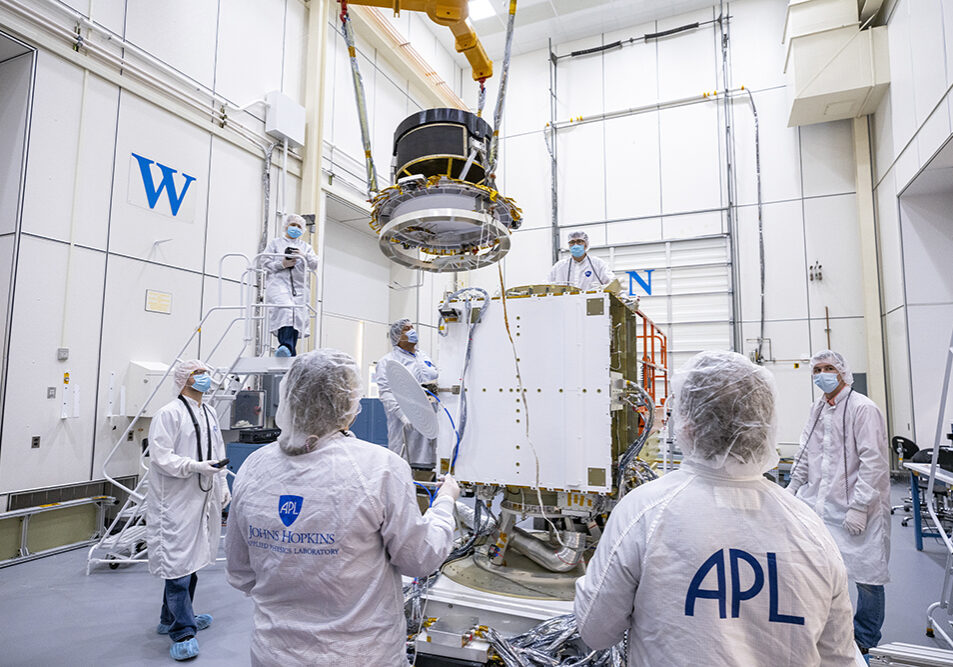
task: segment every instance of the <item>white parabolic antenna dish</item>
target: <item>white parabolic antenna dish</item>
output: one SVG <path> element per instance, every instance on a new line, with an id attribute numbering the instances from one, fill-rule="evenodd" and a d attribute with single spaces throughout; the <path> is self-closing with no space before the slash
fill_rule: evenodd
<path id="1" fill-rule="evenodd" d="M 384 368 L 384 372 L 392 392 L 405 416 L 409 419 L 414 428 L 428 439 L 436 438 L 439 432 L 437 415 L 427 394 L 413 375 L 407 368 L 398 362 L 391 360 L 386 360 Z"/>

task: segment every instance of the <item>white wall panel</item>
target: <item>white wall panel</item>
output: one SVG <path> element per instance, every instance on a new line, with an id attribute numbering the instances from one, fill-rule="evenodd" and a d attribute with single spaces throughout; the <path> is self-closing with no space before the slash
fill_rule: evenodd
<path id="1" fill-rule="evenodd" d="M 953 327 L 953 304 L 939 305 L 920 306 L 912 305 L 907 307 L 908 318 L 911 373 L 913 380 L 913 403 L 915 407 L 915 440 L 921 448 L 933 446 L 938 415 L 940 393 L 942 389 L 947 352 Z M 944 408 L 944 433 L 949 432 L 949 426 L 953 419 L 953 392 Z"/>
<path id="2" fill-rule="evenodd" d="M 890 69 L 890 87 L 888 91 L 892 102 L 892 131 L 895 148 L 897 152 L 906 144 L 913 135 L 917 126 L 914 100 L 916 93 L 911 51 L 912 29 L 908 8 L 911 3 L 909 0 L 902 0 L 897 6 L 891 17 L 887 32 Z"/>
<path id="3" fill-rule="evenodd" d="M 787 200 L 798 198 L 801 192 L 798 129 L 786 127 L 790 104 L 784 88 L 753 94 L 758 116 L 762 189 L 762 198 L 764 202 Z M 736 97 L 733 104 L 735 151 L 735 171 L 737 183 L 737 201 L 740 205 L 757 203 L 757 162 L 754 119 L 748 97 Z"/>
<path id="4" fill-rule="evenodd" d="M 213 137 L 209 195 L 208 234 L 205 252 L 205 269 L 208 274 L 217 275 L 220 259 L 227 253 L 244 253 L 250 261 L 257 253 L 261 236 L 263 195 L 262 188 L 262 160 L 229 143 Z M 225 260 L 222 276 L 239 280 L 246 264 L 243 259 L 238 257 Z"/>
<path id="5" fill-rule="evenodd" d="M 806 241 L 806 258 L 809 267 L 818 260 L 822 266 L 822 281 L 808 281 L 810 316 L 814 318 L 824 317 L 824 306 L 829 307 L 831 315 L 837 317 L 864 316 L 863 291 L 863 275 L 860 253 L 846 249 L 860 247 L 859 229 L 855 195 L 842 195 L 804 200 L 804 225 Z"/>
<path id="6" fill-rule="evenodd" d="M 0 153 L 0 234 L 16 231 L 21 174 L 24 157 L 24 145 L 31 80 L 33 56 L 25 54 L 0 63 L 0 90 L 4 91 L 0 104 L 0 145 L 3 149 Z"/>
<path id="7" fill-rule="evenodd" d="M 324 281 L 324 308 L 328 313 L 381 322 L 388 322 L 388 300 L 390 291 L 387 287 L 390 277 L 390 263 L 378 250 L 375 238 L 329 220 L 326 225 Z"/>
<path id="8" fill-rule="evenodd" d="M 912 394 L 908 348 L 906 309 L 902 307 L 885 315 L 883 319 L 886 356 L 887 388 L 890 435 L 902 435 L 911 439 L 914 437 L 913 426 Z"/>
<path id="9" fill-rule="evenodd" d="M 606 225 L 606 244 L 613 246 L 626 243 L 662 240 L 662 218 L 651 218 L 647 219 L 610 223 Z"/>
<path id="10" fill-rule="evenodd" d="M 286 94 L 303 106 L 305 105 L 307 47 L 308 11 L 305 5 L 297 0 L 285 0 L 286 12 L 284 17 L 285 35 L 283 54 L 283 70 L 281 88 Z"/>
<path id="11" fill-rule="evenodd" d="M 662 208 L 663 213 L 682 212 L 715 208 L 721 206 L 719 144 L 719 129 L 715 104 L 706 102 L 677 108 L 667 109 L 660 112 L 660 137 Z"/>
<path id="12" fill-rule="evenodd" d="M 941 0 L 907 0 L 910 22 L 910 33 L 912 37 L 910 41 L 911 59 L 914 78 L 916 121 L 918 126 L 923 124 L 929 115 L 946 93 L 946 61 L 939 54 L 944 53 L 944 33 Z"/>
<path id="13" fill-rule="evenodd" d="M 868 361 L 866 342 L 866 325 L 863 317 L 833 317 L 829 320 L 830 332 L 830 345 L 828 342 L 827 321 L 822 318 L 810 320 L 811 350 L 812 354 L 825 349 L 832 349 L 844 355 L 853 373 L 866 373 L 869 366 Z M 819 398 L 820 394 L 815 388 L 815 396 Z"/>
<path id="14" fill-rule="evenodd" d="M 123 95 L 120 106 L 110 230 L 110 251 L 198 271 L 202 268 L 205 231 L 210 141 L 210 135 L 189 123 L 132 95 Z M 182 197 L 178 213 L 173 217 L 169 189 L 160 191 L 154 208 L 150 209 L 146 200 L 146 188 L 139 163 L 133 153 L 178 171 L 173 176 L 176 195 Z M 151 165 L 153 184 L 158 189 L 163 178 L 156 165 Z M 195 178 L 185 191 L 185 175 Z"/>
<path id="15" fill-rule="evenodd" d="M 83 85 L 83 70 L 42 51 L 38 54 L 36 84 L 31 124 L 29 156 L 22 222 L 24 231 L 63 240 L 69 240 L 74 191 L 74 179 L 80 178 L 76 193 L 74 237 L 75 243 L 105 249 L 116 127 L 118 89 L 91 74 L 87 83 L 83 136 L 79 138 L 79 124 Z M 82 142 L 82 154 L 77 164 L 77 152 Z"/>
<path id="16" fill-rule="evenodd" d="M 373 72 L 374 90 L 373 107 L 369 107 L 369 111 L 372 130 L 372 149 L 376 167 L 380 179 L 379 188 L 390 182 L 390 178 L 394 133 L 398 126 L 409 114 L 406 93 L 382 71 Z M 406 82 L 401 81 L 402 87 L 406 89 Z M 378 51 L 378 62 L 382 60 Z"/>
<path id="17" fill-rule="evenodd" d="M 717 72 L 720 68 L 720 50 L 716 55 L 714 27 L 710 25 L 705 25 L 693 30 L 656 40 L 658 51 L 658 79 L 659 101 L 666 102 L 715 90 L 718 86 Z M 661 32 L 693 22 L 711 21 L 713 17 L 713 9 L 706 9 L 657 21 L 657 30 Z"/>
<path id="18" fill-rule="evenodd" d="M 880 256 L 880 272 L 883 312 L 888 312 L 904 304 L 903 273 L 903 266 L 899 217 L 894 175 L 891 170 L 876 190 L 877 226 L 879 237 L 878 247 Z"/>
<path id="19" fill-rule="evenodd" d="M 730 28 L 730 43 L 732 70 L 732 82 L 734 86 L 742 86 L 755 91 L 766 88 L 785 85 L 784 64 L 786 49 L 781 40 L 785 23 L 787 2 L 783 0 L 742 0 L 731 2 L 727 9 L 731 17 Z"/>
<path id="20" fill-rule="evenodd" d="M 507 177 L 503 182 L 503 194 L 514 199 L 522 211 L 522 229 L 550 228 L 552 223 L 551 214 L 552 201 L 551 192 L 551 163 L 542 133 L 536 132 L 518 136 L 508 137 L 501 142 L 501 162 L 504 166 Z"/>
<path id="21" fill-rule="evenodd" d="M 67 245 L 46 240 L 21 237 L 10 343 L 7 382 L 17 390 L 7 392 L 0 458 L 0 492 L 88 480 L 92 442 L 97 368 L 96 354 L 88 351 L 98 349 L 100 330 L 99 322 L 105 256 L 98 252 L 74 248 L 67 283 Z M 77 390 L 81 417 L 60 420 L 64 374 L 70 373 L 70 389 Z M 57 347 L 70 347 L 70 359 L 64 362 L 56 361 Z M 31 449 L 31 436 L 41 436 L 40 449 Z M 56 399 L 46 399 L 47 387 L 56 387 Z"/>
<path id="22" fill-rule="evenodd" d="M 544 228 L 514 232 L 511 250 L 503 261 L 507 286 L 546 283 L 552 265 L 551 244 L 551 228 Z"/>
<path id="23" fill-rule="evenodd" d="M 808 417 L 812 401 L 811 386 L 811 371 L 807 364 L 801 364 L 795 369 L 795 362 L 787 360 L 799 359 L 809 353 L 808 328 L 804 320 L 788 322 L 768 322 L 765 326 L 765 338 L 770 340 L 770 347 L 765 343 L 762 352 L 766 357 L 770 354 L 772 359 L 785 360 L 774 363 L 766 363 L 764 367 L 774 376 L 778 392 L 777 408 L 778 420 L 778 442 L 784 445 L 797 445 L 800 434 Z M 747 355 L 755 350 L 760 332 L 760 323 L 746 321 L 741 329 L 744 342 L 743 354 Z M 794 454 L 786 450 L 782 454 Z"/>
<path id="24" fill-rule="evenodd" d="M 583 231 L 588 235 L 590 248 L 600 248 L 606 245 L 605 225 L 591 225 L 589 226 L 575 228 L 571 227 L 562 228 L 560 231 L 560 250 L 564 251 L 568 249 L 568 238 L 571 233 L 575 231 Z"/>
<path id="25" fill-rule="evenodd" d="M 606 111 L 611 112 L 654 103 L 658 100 L 658 72 L 656 58 L 656 44 L 652 42 L 636 42 L 605 53 L 605 66 L 603 71 Z M 654 22 L 605 33 L 604 40 L 607 44 L 656 31 Z"/>
<path id="26" fill-rule="evenodd" d="M 327 314 L 324 319 L 322 347 L 337 349 L 354 357 L 356 361 L 363 358 L 363 344 L 362 337 L 363 321 Z"/>
<path id="27" fill-rule="evenodd" d="M 661 211 L 659 141 L 659 117 L 657 111 L 612 119 L 604 124 L 606 136 L 606 219 L 620 219 L 658 215 Z"/>
<path id="28" fill-rule="evenodd" d="M 948 303 L 953 302 L 953 273 L 950 269 L 950 258 L 953 254 L 953 234 L 949 213 L 953 206 L 953 193 L 932 195 L 907 196 L 900 199 L 900 210 L 907 304 Z"/>
<path id="29" fill-rule="evenodd" d="M 803 196 L 808 197 L 855 192 L 855 179 L 851 121 L 843 120 L 800 127 L 801 166 L 803 174 Z"/>
<path id="30" fill-rule="evenodd" d="M 189 0 L 169 0 L 161 3 L 145 2 L 128 3 L 125 30 L 126 39 L 208 88 L 213 86 L 216 34 L 219 6 L 217 2 L 193 2 Z M 258 52 L 257 47 L 248 50 Z"/>
<path id="31" fill-rule="evenodd" d="M 511 61 L 504 111 L 505 131 L 508 136 L 542 130 L 550 120 L 549 85 L 549 66 L 548 51 L 543 49 L 513 57 Z M 491 102 L 495 105 L 495 92 L 498 88 L 500 79 L 496 76 L 487 81 L 487 106 L 483 115 L 492 125 L 493 109 Z M 477 85 L 470 77 L 470 71 L 464 70 L 464 89 L 477 89 Z"/>
<path id="32" fill-rule="evenodd" d="M 356 160 L 363 160 L 363 154 L 359 120 L 357 114 L 349 61 L 345 42 L 339 34 L 334 41 L 334 94 L 326 103 L 333 105 L 333 119 L 331 125 L 330 140 L 337 150 L 342 151 Z M 367 108 L 373 110 L 373 88 L 368 84 L 374 80 L 374 70 L 372 65 L 359 49 L 358 54 L 359 67 L 364 79 Z"/>
<path id="33" fill-rule="evenodd" d="M 601 113 L 605 110 L 604 105 L 603 58 L 602 54 L 594 54 L 561 60 L 558 67 L 557 100 L 557 121 L 567 120 L 571 117 L 585 116 Z M 560 45 L 555 49 L 560 56 L 574 51 L 593 48 L 603 45 L 602 35 L 594 36 Z"/>
<path id="34" fill-rule="evenodd" d="M 218 29 L 215 86 L 217 92 L 241 106 L 260 98 L 270 91 L 282 89 L 282 76 L 285 0 L 230 0 L 221 4 Z"/>
<path id="35" fill-rule="evenodd" d="M 895 155 L 893 136 L 892 105 L 892 97 L 888 88 L 888 94 L 884 95 L 883 99 L 873 117 L 872 148 L 875 160 L 874 183 L 879 182 L 891 167 L 893 163 Z"/>
<path id="36" fill-rule="evenodd" d="M 919 129 L 916 140 L 917 144 L 919 163 L 921 167 L 930 161 L 933 156 L 946 142 L 951 136 L 950 116 L 947 104 L 944 102 L 926 119 Z"/>
<path id="37" fill-rule="evenodd" d="M 911 181 L 915 177 L 921 167 L 919 159 L 918 148 L 916 141 L 912 141 L 898 156 L 895 165 L 895 176 L 897 184 L 898 193 L 902 191 Z"/>
<path id="38" fill-rule="evenodd" d="M 202 292 L 202 278 L 198 274 L 111 255 L 108 262 L 103 310 L 100 375 L 102 379 L 97 398 L 101 416 L 106 412 L 110 374 L 115 373 L 115 399 L 118 404 L 119 387 L 123 385 L 130 361 L 147 361 L 171 364 L 199 323 Z M 97 421 L 94 476 L 101 475 L 103 461 L 128 423 L 128 419 L 116 419 L 112 425 L 103 418 Z M 149 420 L 139 423 L 134 443 L 122 443 L 115 465 L 110 468 L 112 474 L 130 474 L 136 471 L 139 441 L 148 434 Z M 145 312 L 145 292 L 149 289 L 172 293 L 172 314 Z M 197 337 L 182 355 L 183 360 L 198 356 Z M 170 399 L 175 395 L 169 384 L 165 398 Z"/>
<path id="39" fill-rule="evenodd" d="M 715 235 L 723 232 L 723 217 L 720 211 L 709 212 L 665 217 L 662 222 L 663 237 L 667 239 L 679 239 Z"/>
<path id="40" fill-rule="evenodd" d="M 807 280 L 804 262 L 804 239 L 802 221 L 801 201 L 765 205 L 763 213 L 765 246 L 766 287 L 765 314 L 767 320 L 804 318 L 807 310 L 806 284 Z M 745 207 L 738 210 L 738 245 L 742 315 L 743 321 L 754 321 L 760 319 L 760 272 L 759 263 L 757 213 L 756 207 Z"/>
<path id="41" fill-rule="evenodd" d="M 560 225 L 570 225 L 575 223 L 605 220 L 605 202 L 604 129 L 601 124 L 591 123 L 564 130 L 557 134 L 558 152 L 559 159 L 558 165 L 559 219 Z"/>
<path id="42" fill-rule="evenodd" d="M 6 341 L 7 327 L 7 318 L 10 294 L 12 286 L 11 282 L 13 275 L 15 236 L 11 234 L 0 235 L 0 312 L 3 316 L 0 320 L 0 345 L 4 345 Z M 0 353 L 0 397 L 3 393 L 8 356 L 5 348 L 0 348 L 4 352 Z"/>
<path id="43" fill-rule="evenodd" d="M 120 35 L 123 33 L 123 27 L 126 2 L 109 2 L 103 3 L 90 0 L 64 0 L 64 3 L 112 31 Z M 90 15 L 92 9 L 92 17 Z"/>

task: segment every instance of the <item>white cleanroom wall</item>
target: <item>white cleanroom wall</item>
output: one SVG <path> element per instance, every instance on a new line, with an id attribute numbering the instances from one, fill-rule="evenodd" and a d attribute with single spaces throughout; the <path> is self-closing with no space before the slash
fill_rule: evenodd
<path id="1" fill-rule="evenodd" d="M 9 358 L 4 358 L 3 381 L 18 389 L 7 394 L 0 443 L 0 494 L 102 478 L 103 460 L 130 421 L 120 414 L 122 391 L 130 361 L 169 363 L 195 329 L 203 314 L 219 302 L 218 259 L 230 251 L 254 256 L 262 233 L 264 152 L 247 139 L 256 136 L 265 145 L 263 96 L 274 89 L 304 104 L 308 6 L 299 0 L 192 3 L 178 0 L 160 5 L 70 3 L 113 35 L 107 50 L 126 40 L 126 57 L 178 96 L 191 95 L 226 107 L 229 122 L 224 128 L 199 118 L 121 69 L 81 52 L 7 8 L 0 9 L 0 25 L 29 33 L 37 49 L 35 82 L 29 65 L 22 100 L 6 94 L 0 102 L 0 136 L 6 149 L 8 121 L 33 91 L 22 213 L 0 211 L 0 254 L 11 258 L 17 226 L 22 228 L 20 260 L 0 262 L 0 304 L 12 293 Z M 386 352 L 390 266 L 377 249 L 366 219 L 341 225 L 331 215 L 326 235 L 327 343 L 340 347 L 367 363 Z M 384 53 L 359 45 L 380 150 L 386 156 L 393 127 L 427 98 L 397 74 Z M 334 25 L 326 27 L 339 46 L 322 81 L 327 99 L 327 145 L 357 143 L 356 111 L 349 79 L 334 79 L 342 46 Z M 293 150 L 288 161 L 287 192 L 282 191 L 282 151 L 273 154 L 267 236 L 278 234 L 278 207 L 297 212 L 300 198 L 300 150 Z M 457 86 L 460 70 L 422 21 L 407 21 L 417 50 L 430 51 L 447 82 Z M 234 316 L 221 312 L 211 316 L 184 354 L 207 356 Z M 148 418 L 138 423 L 131 442 L 123 442 L 109 472 L 114 475 L 136 474 L 139 445 L 149 428 Z M 223 266 L 224 303 L 237 305 L 242 260 L 232 258 Z M 351 188 L 339 162 L 324 162 L 329 186 L 360 200 L 363 184 Z M 233 329 L 211 361 L 228 365 L 243 346 L 241 327 Z M 74 9 L 49 3 L 33 9 L 71 33 Z M 13 87 L 15 60 L 0 62 L 0 82 L 5 92 Z M 146 291 L 161 292 L 167 307 L 147 310 Z M 335 160 L 360 166 L 360 156 L 334 149 Z M 19 180 L 3 177 L 0 206 L 8 206 L 7 188 Z M 70 379 L 65 414 L 62 402 L 65 373 Z M 69 359 L 57 361 L 57 348 L 69 348 Z M 163 168 L 175 171 L 164 189 Z M 245 137 L 232 128 L 233 121 L 246 126 Z M 32 437 L 40 436 L 40 448 L 31 448 Z M 106 43 L 94 32 L 89 41 Z M 153 175 L 151 193 L 145 175 Z M 0 160 L 12 159 L 12 148 Z"/>
<path id="2" fill-rule="evenodd" d="M 562 250 L 569 230 L 582 229 L 589 233 L 594 254 L 616 262 L 615 270 L 656 269 L 652 295 L 642 302 L 669 334 L 676 367 L 697 350 L 731 347 L 730 288 L 740 291 L 742 353 L 753 351 L 761 325 L 753 116 L 746 95 L 731 100 L 739 285 L 723 285 L 731 252 L 724 239 L 729 231 L 724 104 L 716 99 L 671 108 L 651 109 L 604 121 L 575 123 L 557 132 L 559 225 Z M 827 346 L 826 313 L 830 318 L 830 345 L 846 354 L 857 373 L 867 370 L 864 316 L 858 248 L 852 135 L 849 121 L 788 129 L 788 107 L 782 38 L 787 2 L 783 0 L 744 0 L 730 3 L 729 73 L 731 86 L 750 88 L 759 114 L 766 272 L 765 329 L 782 406 L 779 442 L 795 445 L 815 392 L 803 359 Z M 720 44 L 716 28 L 710 24 L 688 32 L 586 56 L 560 60 L 557 70 L 557 122 L 658 104 L 723 88 Z M 545 49 L 514 56 L 502 134 L 501 192 L 514 198 L 524 213 L 523 226 L 514 235 L 512 251 L 503 263 L 508 285 L 545 281 L 552 261 L 550 160 L 543 134 L 550 119 L 549 58 Z M 553 46 L 558 55 L 716 18 L 718 6 Z M 496 268 L 473 273 L 469 283 L 497 289 Z M 720 258 L 685 241 L 703 238 L 722 239 Z M 810 281 L 808 268 L 816 262 L 823 264 L 823 281 Z M 667 271 L 678 278 L 669 286 L 663 278 Z M 487 107 L 494 103 L 495 87 L 490 86 Z M 719 276 L 704 276 L 714 267 L 721 267 Z"/>
<path id="3" fill-rule="evenodd" d="M 927 246 L 943 253 L 953 237 L 953 230 L 947 222 L 949 206 L 936 208 L 939 189 L 932 196 L 905 191 L 948 141 L 953 127 L 953 7 L 943 0 L 897 0 L 886 5 L 891 84 L 870 125 L 875 156 L 874 173 L 883 324 L 885 337 L 890 433 L 914 439 L 920 447 L 932 447 L 941 381 L 935 374 L 944 362 L 943 351 L 937 347 L 949 340 L 953 317 L 947 310 L 949 270 L 923 255 Z"/>

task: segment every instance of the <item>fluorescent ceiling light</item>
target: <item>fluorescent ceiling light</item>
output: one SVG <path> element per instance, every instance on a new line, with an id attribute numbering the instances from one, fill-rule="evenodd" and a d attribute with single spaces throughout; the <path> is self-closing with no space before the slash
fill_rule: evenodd
<path id="1" fill-rule="evenodd" d="M 469 4 L 468 8 L 469 18 L 474 21 L 484 19 L 495 15 L 496 12 L 491 3 L 490 0 L 469 0 Z"/>

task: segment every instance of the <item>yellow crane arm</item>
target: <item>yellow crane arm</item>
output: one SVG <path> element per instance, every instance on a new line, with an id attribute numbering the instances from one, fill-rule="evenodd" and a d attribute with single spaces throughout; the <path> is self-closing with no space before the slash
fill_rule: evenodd
<path id="1" fill-rule="evenodd" d="M 466 57 L 471 66 L 473 80 L 478 81 L 493 77 L 493 64 L 468 20 L 468 0 L 347 0 L 347 4 L 393 9 L 396 15 L 402 10 L 425 12 L 431 20 L 440 25 L 449 27 L 455 38 L 455 50 Z"/>

